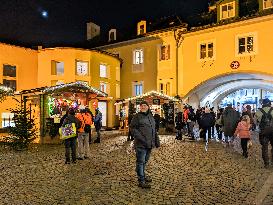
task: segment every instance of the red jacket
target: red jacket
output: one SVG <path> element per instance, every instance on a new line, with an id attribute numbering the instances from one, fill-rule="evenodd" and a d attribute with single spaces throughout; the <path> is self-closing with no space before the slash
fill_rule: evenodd
<path id="1" fill-rule="evenodd" d="M 244 122 L 246 121 L 242 121 L 238 123 L 236 130 L 234 134 L 234 136 L 237 136 L 241 138 L 250 138 L 250 123 Z"/>

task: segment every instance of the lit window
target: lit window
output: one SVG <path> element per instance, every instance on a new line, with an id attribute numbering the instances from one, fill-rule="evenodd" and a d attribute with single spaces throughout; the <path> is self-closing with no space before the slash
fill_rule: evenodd
<path id="1" fill-rule="evenodd" d="M 107 83 L 101 82 L 100 85 L 100 91 L 107 93 L 108 93 L 108 88 Z"/>
<path id="2" fill-rule="evenodd" d="M 137 83 L 139 82 L 137 82 L 133 84 L 133 95 L 135 96 L 144 94 L 143 93 L 143 86 L 142 82 Z"/>
<path id="3" fill-rule="evenodd" d="M 200 45 L 200 59 L 213 58 L 214 56 L 214 47 L 213 43 L 203 43 L 201 44 Z"/>
<path id="4" fill-rule="evenodd" d="M 134 60 L 134 64 L 142 64 L 143 62 L 143 50 L 141 49 L 136 49 L 138 50 L 134 50 L 133 55 Z"/>
<path id="5" fill-rule="evenodd" d="M 273 0 L 263 0 L 263 7 L 264 9 L 273 8 Z"/>
<path id="6" fill-rule="evenodd" d="M 2 113 L 2 128 L 7 127 L 14 127 L 15 125 L 13 120 L 14 114 L 15 113 Z"/>
<path id="7" fill-rule="evenodd" d="M 235 2 L 232 2 L 227 4 L 221 5 L 221 19 L 225 19 L 230 18 L 235 16 Z"/>
<path id="8" fill-rule="evenodd" d="M 100 64 L 100 77 L 106 78 L 107 76 L 107 66 L 104 64 Z"/>
<path id="9" fill-rule="evenodd" d="M 245 53 L 249 52 L 247 53 L 250 53 L 254 51 L 254 38 L 253 36 L 250 36 L 246 37 L 240 37 L 238 40 L 239 49 L 238 47 L 239 54 Z"/>
<path id="10" fill-rule="evenodd" d="M 163 45 L 165 46 L 161 46 L 160 49 L 160 60 L 169 60 L 170 58 L 170 45 Z"/>
<path id="11" fill-rule="evenodd" d="M 62 62 L 52 61 L 51 74 L 52 75 L 63 75 L 64 73 L 64 62 Z"/>
<path id="12" fill-rule="evenodd" d="M 145 29 L 144 25 L 140 25 L 140 34 L 144 34 L 145 32 L 144 27 Z"/>

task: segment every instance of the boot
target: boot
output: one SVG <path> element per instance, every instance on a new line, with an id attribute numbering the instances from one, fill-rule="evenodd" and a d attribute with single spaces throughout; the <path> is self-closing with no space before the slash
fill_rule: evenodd
<path id="1" fill-rule="evenodd" d="M 147 189 L 151 188 L 151 185 L 144 181 L 140 181 L 142 182 L 139 182 L 138 186 L 142 188 L 147 188 Z"/>

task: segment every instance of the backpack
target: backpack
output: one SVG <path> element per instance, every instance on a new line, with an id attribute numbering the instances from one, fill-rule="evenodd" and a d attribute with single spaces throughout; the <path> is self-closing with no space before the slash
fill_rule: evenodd
<path id="1" fill-rule="evenodd" d="M 273 119 L 271 113 L 273 109 L 273 108 L 270 108 L 270 109 L 267 114 L 263 109 L 261 109 L 259 110 L 263 113 L 260 124 L 259 125 L 261 132 L 262 135 L 272 135 L 273 133 Z"/>

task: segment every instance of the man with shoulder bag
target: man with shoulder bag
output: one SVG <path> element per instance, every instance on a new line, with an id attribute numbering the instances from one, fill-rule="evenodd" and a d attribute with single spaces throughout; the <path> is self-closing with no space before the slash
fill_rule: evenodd
<path id="1" fill-rule="evenodd" d="M 273 157 L 273 109 L 271 106 L 271 101 L 267 98 L 262 101 L 262 108 L 257 111 L 255 115 L 258 123 L 259 123 L 260 132 L 259 133 L 259 139 L 262 146 L 262 156 L 264 163 L 265 168 L 268 168 L 269 166 L 268 146 L 270 142 L 272 148 L 271 151 L 272 159 Z"/>

